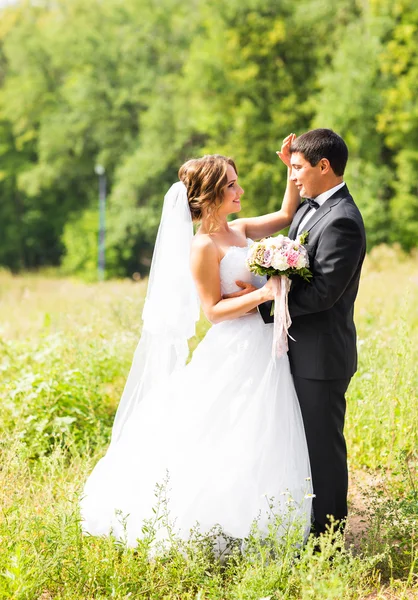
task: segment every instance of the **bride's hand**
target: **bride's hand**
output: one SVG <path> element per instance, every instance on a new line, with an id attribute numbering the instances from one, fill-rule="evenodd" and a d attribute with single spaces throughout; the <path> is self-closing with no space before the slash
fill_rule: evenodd
<path id="1" fill-rule="evenodd" d="M 238 297 L 239 297 L 254 291 L 258 289 L 257 288 L 250 284 L 239 280 L 235 282 L 237 286 L 241 287 L 242 288 L 240 291 L 229 294 L 227 294 L 223 295 L 223 299 Z"/>
<path id="2" fill-rule="evenodd" d="M 276 152 L 279 157 L 288 168 L 292 167 L 291 166 L 290 159 L 291 158 L 290 147 L 293 141 L 296 139 L 296 134 L 292 133 L 286 137 L 283 141 L 281 148 L 281 150 Z"/>
<path id="3" fill-rule="evenodd" d="M 276 287 L 276 282 L 275 282 L 273 277 L 271 277 L 261 289 L 263 294 L 263 302 L 270 301 L 275 299 Z"/>

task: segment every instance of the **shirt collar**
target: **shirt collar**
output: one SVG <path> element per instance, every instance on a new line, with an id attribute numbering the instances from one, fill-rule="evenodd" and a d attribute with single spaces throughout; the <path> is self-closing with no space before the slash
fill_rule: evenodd
<path id="1" fill-rule="evenodd" d="M 343 182 L 326 191 L 322 193 L 314 199 L 321 207 L 325 202 L 325 201 L 329 199 L 335 192 L 342 188 L 345 184 L 345 182 Z"/>

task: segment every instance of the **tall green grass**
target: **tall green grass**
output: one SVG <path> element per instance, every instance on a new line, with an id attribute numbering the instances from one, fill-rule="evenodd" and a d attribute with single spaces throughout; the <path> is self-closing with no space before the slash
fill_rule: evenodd
<path id="1" fill-rule="evenodd" d="M 87 475 L 106 448 L 114 415 L 140 332 L 140 318 L 145 292 L 145 282 L 120 281 L 86 285 L 77 281 L 34 276 L 14 277 L 3 271 L 0 278 L 0 598 L 84 599 L 91 598 L 223 598 L 363 598 L 373 591 L 383 597 L 386 589 L 393 597 L 408 598 L 417 590 L 417 557 L 418 493 L 417 483 L 418 381 L 418 260 L 391 248 L 376 248 L 366 261 L 356 312 L 359 342 L 359 369 L 349 388 L 346 431 L 352 480 L 364 481 L 361 488 L 351 487 L 352 514 L 359 514 L 365 520 L 349 523 L 347 538 L 330 544 L 331 534 L 323 540 L 323 551 L 315 554 L 312 541 L 295 556 L 294 546 L 278 547 L 273 535 L 269 543 L 258 541 L 256 531 L 247 545 L 253 552 L 237 553 L 224 563 L 215 560 L 206 542 L 177 543 L 163 555 L 150 558 L 145 540 L 133 551 L 112 540 L 82 537 L 79 522 L 78 499 Z M 195 347 L 209 326 L 203 317 L 190 347 Z"/>

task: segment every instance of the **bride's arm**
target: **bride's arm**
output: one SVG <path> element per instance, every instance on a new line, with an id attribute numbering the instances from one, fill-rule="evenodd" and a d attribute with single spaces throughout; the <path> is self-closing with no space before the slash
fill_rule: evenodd
<path id="1" fill-rule="evenodd" d="M 221 291 L 218 251 L 213 241 L 208 237 L 202 235 L 194 241 L 191 256 L 191 269 L 204 313 L 210 322 L 214 324 L 243 316 L 263 302 L 273 299 L 272 281 L 268 282 L 260 289 L 255 288 L 250 292 L 238 297 L 223 299 Z"/>
<path id="2" fill-rule="evenodd" d="M 231 225 L 236 226 L 243 229 L 246 236 L 254 240 L 270 236 L 288 226 L 292 221 L 293 217 L 300 202 L 299 192 L 295 185 L 290 179 L 290 169 L 289 167 L 286 189 L 281 209 L 278 211 L 257 217 L 238 219 L 232 222 Z"/>
<path id="3" fill-rule="evenodd" d="M 291 134 L 283 140 L 281 151 L 277 153 L 288 168 L 287 180 L 287 184 L 282 205 L 280 210 L 276 212 L 253 218 L 248 218 L 238 219 L 232 222 L 231 225 L 240 228 L 246 236 L 252 239 L 258 239 L 270 236 L 279 231 L 290 224 L 300 202 L 300 196 L 295 184 L 290 179 L 291 174 L 290 159 L 290 145 L 296 136 Z"/>

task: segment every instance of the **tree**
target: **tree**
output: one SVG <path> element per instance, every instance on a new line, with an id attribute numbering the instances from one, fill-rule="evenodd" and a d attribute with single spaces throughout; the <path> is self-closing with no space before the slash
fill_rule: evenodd
<path id="1" fill-rule="evenodd" d="M 0 214 L 3 235 L 0 244 L 0 263 L 15 269 L 63 263 L 67 270 L 94 272 L 97 204 L 96 164 L 105 165 L 108 184 L 108 275 L 124 275 L 148 269 L 165 190 L 176 180 L 178 168 L 186 159 L 206 153 L 222 153 L 235 158 L 245 192 L 243 216 L 279 208 L 287 174 L 275 155 L 283 137 L 292 131 L 298 134 L 314 126 L 331 126 L 346 139 L 351 153 L 346 179 L 365 216 L 369 245 L 400 238 L 405 247 L 416 245 L 417 222 L 416 185 L 418 118 L 415 110 L 418 18 L 412 0 L 338 0 L 331 4 L 316 0 L 269 2 L 265 0 L 193 0 L 187 4 L 178 0 L 91 0 L 58 0 L 25 1 L 2 10 L 0 30 Z"/>
<path id="2" fill-rule="evenodd" d="M 314 100 L 316 104 L 316 115 L 313 123 L 313 127 L 330 127 L 344 137 L 349 148 L 350 157 L 345 178 L 362 212 L 365 222 L 369 247 L 390 240 L 391 232 L 389 199 L 391 194 L 392 157 L 382 135 L 377 130 L 378 117 L 383 105 L 383 93 L 387 84 L 381 68 L 381 57 L 384 47 L 383 41 L 390 30 L 391 20 L 379 10 L 375 12 L 368 3 L 363 3 L 356 19 L 338 26 L 334 33 L 336 44 L 330 57 L 330 64 L 320 71 L 318 78 L 318 92 Z"/>
<path id="3" fill-rule="evenodd" d="M 383 95 L 383 105 L 378 118 L 378 127 L 394 157 L 395 171 L 392 186 L 394 192 L 390 204 L 393 227 L 391 241 L 400 241 L 403 247 L 409 249 L 417 246 L 418 232 L 418 106 L 417 100 L 418 90 L 418 8 L 413 0 L 400 0 L 390 5 L 390 11 L 395 24 L 382 55 L 382 70 L 390 81 Z"/>

